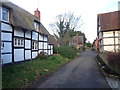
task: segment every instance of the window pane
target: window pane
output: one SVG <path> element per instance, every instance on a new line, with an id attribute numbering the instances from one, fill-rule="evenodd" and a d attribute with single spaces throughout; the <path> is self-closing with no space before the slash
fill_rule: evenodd
<path id="1" fill-rule="evenodd" d="M 2 8 L 2 20 L 8 21 L 8 10 L 4 8 Z"/>
<path id="2" fill-rule="evenodd" d="M 38 43 L 36 41 L 36 48 L 34 49 L 38 49 Z"/>
<path id="3" fill-rule="evenodd" d="M 15 37 L 14 42 L 15 42 L 14 45 L 17 45 L 17 39 Z"/>
<path id="4" fill-rule="evenodd" d="M 21 38 L 21 47 L 23 44 L 23 40 Z"/>
<path id="5" fill-rule="evenodd" d="M 18 39 L 18 45 L 20 45 L 20 39 Z"/>

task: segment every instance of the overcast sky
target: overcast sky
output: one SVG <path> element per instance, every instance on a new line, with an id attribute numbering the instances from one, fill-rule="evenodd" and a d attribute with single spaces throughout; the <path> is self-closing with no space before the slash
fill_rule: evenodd
<path id="1" fill-rule="evenodd" d="M 80 30 L 85 33 L 86 36 L 88 41 L 93 42 L 94 40 L 97 36 L 97 14 L 110 12 L 117 11 L 118 9 L 118 3 L 120 0 L 8 0 L 19 6 L 23 8 L 29 12 L 33 14 L 35 9 L 38 8 L 39 8 L 39 9 L 41 13 L 41 23 L 47 28 L 50 33 L 52 33 L 52 32 L 49 28 L 49 24 L 52 23 L 57 15 L 67 12 L 75 12 L 73 13 L 77 16 L 79 16 L 81 15 L 83 22 L 84 20 L 84 25 Z"/>

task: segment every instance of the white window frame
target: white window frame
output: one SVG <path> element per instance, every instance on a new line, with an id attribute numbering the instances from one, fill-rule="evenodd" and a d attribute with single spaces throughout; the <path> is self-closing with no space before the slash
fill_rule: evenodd
<path id="1" fill-rule="evenodd" d="M 9 9 L 8 9 L 4 7 L 0 7 L 0 14 L 1 12 L 0 20 L 5 22 L 9 22 L 9 13 Z M 8 20 L 3 20 L 3 9 L 4 9 L 8 10 L 8 15 L 7 16 Z"/>
<path id="2" fill-rule="evenodd" d="M 36 41 L 32 41 L 32 50 L 38 50 L 38 42 Z"/>
<path id="3" fill-rule="evenodd" d="M 14 46 L 17 47 L 24 47 L 24 39 L 18 38 L 14 38 Z"/>

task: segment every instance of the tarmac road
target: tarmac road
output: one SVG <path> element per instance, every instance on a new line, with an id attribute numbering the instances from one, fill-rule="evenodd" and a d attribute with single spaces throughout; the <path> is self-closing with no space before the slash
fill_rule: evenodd
<path id="1" fill-rule="evenodd" d="M 108 84 L 99 70 L 97 63 L 95 59 L 97 54 L 96 52 L 89 50 L 87 50 L 83 52 L 80 56 L 80 57 L 74 60 L 67 64 L 63 67 L 59 69 L 55 72 L 49 77 L 43 81 L 39 83 L 39 81 L 35 86 L 35 88 L 110 88 Z"/>

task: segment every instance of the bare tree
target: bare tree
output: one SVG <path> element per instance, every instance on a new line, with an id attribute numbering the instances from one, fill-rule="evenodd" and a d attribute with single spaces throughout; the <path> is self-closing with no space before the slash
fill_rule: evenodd
<path id="1" fill-rule="evenodd" d="M 55 23 L 50 24 L 50 28 L 55 32 L 57 32 L 57 34 L 60 36 L 58 36 L 54 33 L 57 38 L 58 38 L 60 44 L 65 44 L 66 46 L 69 42 L 70 37 L 69 32 L 70 31 L 75 31 L 80 28 L 83 24 L 81 17 L 82 16 L 77 17 L 73 14 L 75 13 L 68 12 L 70 13 L 67 13 L 56 16 L 56 18 L 54 22 Z"/>

